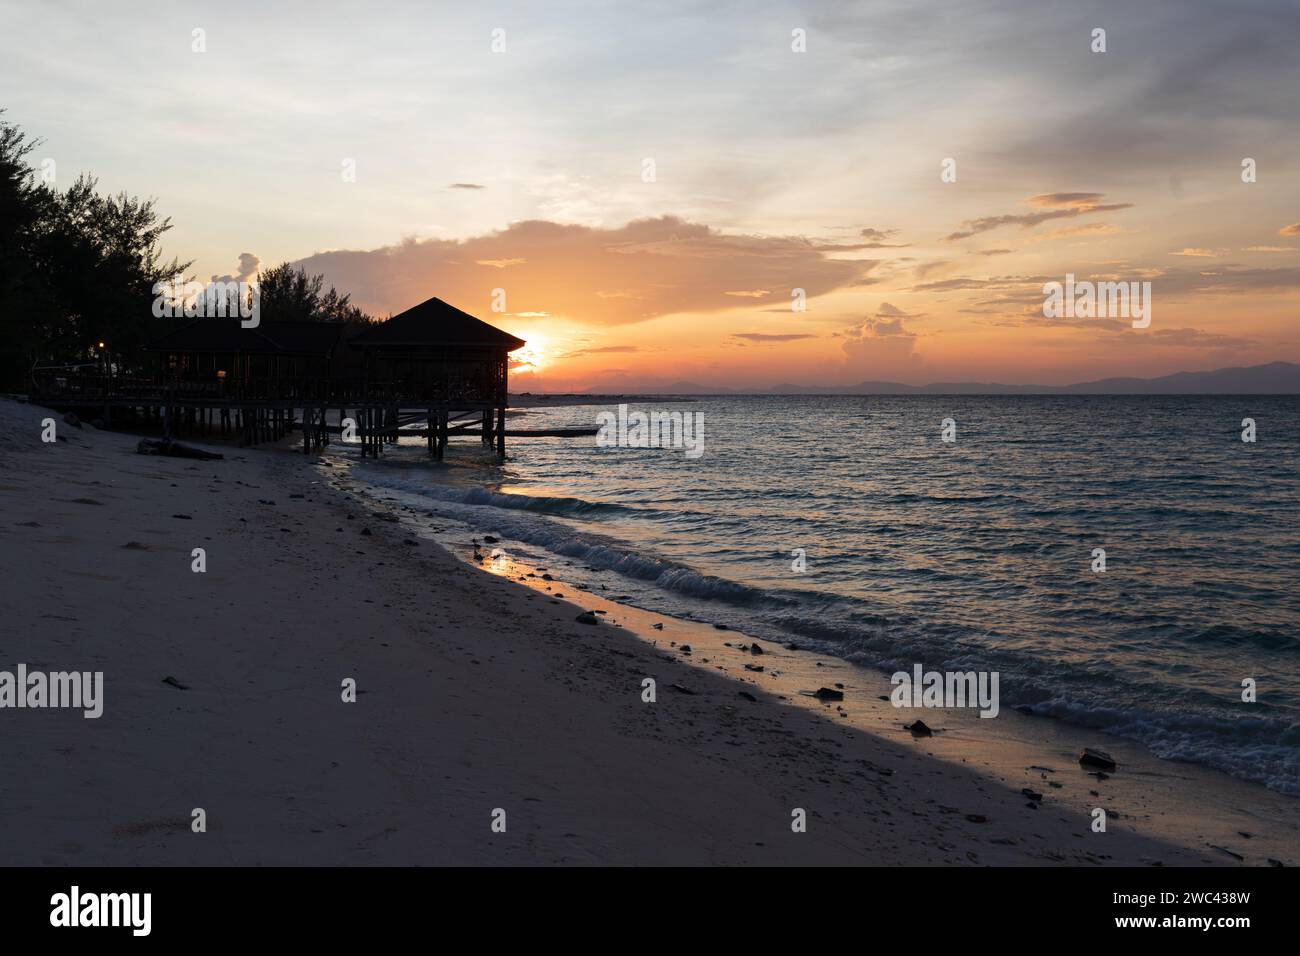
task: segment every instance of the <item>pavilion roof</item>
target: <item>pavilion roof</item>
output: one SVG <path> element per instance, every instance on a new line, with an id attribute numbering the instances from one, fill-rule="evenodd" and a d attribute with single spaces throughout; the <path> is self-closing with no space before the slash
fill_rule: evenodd
<path id="1" fill-rule="evenodd" d="M 513 351 L 525 345 L 525 341 L 446 303 L 437 297 L 433 297 L 354 336 L 348 342 L 350 347 L 362 349 L 437 347 L 463 347 Z"/>

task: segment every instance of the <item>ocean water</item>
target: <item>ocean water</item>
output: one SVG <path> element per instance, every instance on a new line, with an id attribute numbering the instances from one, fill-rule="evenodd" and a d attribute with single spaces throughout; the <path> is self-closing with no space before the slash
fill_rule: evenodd
<path id="1" fill-rule="evenodd" d="M 430 465 L 417 438 L 380 462 L 352 463 L 352 475 L 398 496 L 458 536 L 496 534 L 510 554 L 561 569 L 563 579 L 662 613 L 727 624 L 772 641 L 795 641 L 872 668 L 997 670 L 1004 709 L 1018 707 L 1142 742 L 1159 757 L 1203 763 L 1295 796 L 1300 787 L 1300 397 L 955 397 L 731 396 L 633 405 L 632 409 L 701 413 L 705 454 L 691 459 L 681 449 L 600 447 L 588 439 L 516 439 L 503 466 L 466 444 L 443 465 Z M 513 427 L 591 426 L 610 405 L 532 409 L 510 420 Z M 1257 681 L 1258 702 L 1242 703 L 1242 680 Z M 1257 422 L 1257 442 L 1241 441 L 1243 418 Z M 945 418 L 956 421 L 956 442 L 940 441 Z M 1106 572 L 1091 571 L 1096 547 L 1106 550 Z M 793 570 L 795 549 L 805 554 L 806 571 Z"/>

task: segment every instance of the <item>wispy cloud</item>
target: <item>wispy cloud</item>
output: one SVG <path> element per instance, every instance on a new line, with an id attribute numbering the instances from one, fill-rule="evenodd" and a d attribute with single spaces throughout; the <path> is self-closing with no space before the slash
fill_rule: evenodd
<path id="1" fill-rule="evenodd" d="M 1031 196 L 1022 203 L 1040 210 L 1036 212 L 1007 214 L 983 217 L 964 221 L 959 229 L 945 237 L 945 241 L 956 241 L 1006 226 L 1018 226 L 1030 228 L 1043 222 L 1132 208 L 1133 203 L 1103 203 L 1104 195 L 1100 193 L 1060 192 Z"/>

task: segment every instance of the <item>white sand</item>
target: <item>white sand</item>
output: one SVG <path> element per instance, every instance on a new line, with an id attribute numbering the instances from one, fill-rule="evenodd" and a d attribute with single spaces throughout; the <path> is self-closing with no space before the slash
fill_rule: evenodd
<path id="1" fill-rule="evenodd" d="M 88 721 L 77 711 L 0 709 L 0 863 L 9 864 L 854 864 L 1236 864 L 1208 843 L 1228 847 L 1258 866 L 1270 856 L 1297 862 L 1300 803 L 1205 770 L 1157 762 L 1132 747 L 1017 715 L 982 722 L 969 714 L 925 713 L 926 722 L 948 732 L 917 742 L 900 727 L 911 716 L 875 699 L 885 680 L 834 660 L 766 645 L 782 677 L 744 672 L 744 635 L 668 620 L 604 604 L 559 583 L 551 586 L 629 627 L 577 625 L 578 607 L 487 572 L 470 567 L 396 523 L 381 521 L 329 485 L 301 454 L 222 448 L 228 459 L 211 463 L 136 455 L 134 437 L 58 426 L 67 442 L 39 443 L 40 409 L 0 401 L 1 669 L 103 670 L 104 716 Z M 1071 759 L 1080 742 L 1105 745 L 1123 764 L 1109 781 L 1088 778 Z M 796 690 L 844 682 L 846 717 Z M 1103 835 L 1090 832 L 1088 809 L 1099 804 L 1121 812 Z M 351 676 L 362 690 L 357 703 L 342 703 L 340 683 Z M 1041 810 L 1027 808 L 1022 785 L 1045 793 Z M 659 682 L 656 704 L 640 700 L 647 674 Z M 207 549 L 207 573 L 190 571 L 195 546 Z M 190 832 L 191 810 L 206 810 L 207 833 Z M 807 833 L 791 832 L 793 809 L 807 810 Z M 506 810 L 506 833 L 490 829 L 494 808 Z M 686 661 L 668 642 L 693 645 Z"/>

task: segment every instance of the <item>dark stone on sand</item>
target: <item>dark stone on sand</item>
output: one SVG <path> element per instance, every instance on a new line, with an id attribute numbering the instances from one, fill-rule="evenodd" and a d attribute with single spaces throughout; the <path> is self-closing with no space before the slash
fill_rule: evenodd
<path id="1" fill-rule="evenodd" d="M 162 683 L 166 684 L 180 690 L 187 690 L 189 689 L 188 685 L 183 684 L 173 677 L 169 675 L 162 679 Z"/>
<path id="2" fill-rule="evenodd" d="M 715 623 L 713 626 L 715 629 L 722 630 L 729 630 L 729 626 L 724 624 Z"/>
<path id="3" fill-rule="evenodd" d="M 688 644 L 683 644 L 680 648 L 681 653 L 688 655 L 692 653 L 692 647 Z"/>
<path id="4" fill-rule="evenodd" d="M 922 736 L 928 737 L 933 735 L 933 731 L 922 721 L 919 719 L 910 725 L 905 725 L 905 729 L 907 729 L 915 736 L 921 737 Z"/>
<path id="5" fill-rule="evenodd" d="M 575 618 L 576 622 L 588 625 L 597 625 L 601 622 L 595 613 L 587 611 L 580 614 Z"/>
<path id="6" fill-rule="evenodd" d="M 102 505 L 102 502 L 91 498 L 80 497 L 78 498 L 72 499 L 72 503 L 87 505 Z"/>
<path id="7" fill-rule="evenodd" d="M 1014 706 L 1014 710 L 1027 715 L 1033 715 L 1033 709 L 1028 705 L 1023 704 Z"/>
<path id="8" fill-rule="evenodd" d="M 981 814 L 973 814 L 966 814 L 966 820 L 973 823 L 988 823 L 988 818 Z"/>
<path id="9" fill-rule="evenodd" d="M 670 688 L 687 695 L 695 695 L 694 691 L 678 683 L 669 684 Z"/>
<path id="10" fill-rule="evenodd" d="M 403 540 L 403 544 L 410 546 L 418 546 L 418 540 L 407 538 Z"/>
<path id="11" fill-rule="evenodd" d="M 550 581 L 554 580 L 553 576 L 548 573 L 541 574 L 541 579 L 544 580 Z"/>
<path id="12" fill-rule="evenodd" d="M 765 669 L 763 665 L 750 664 L 745 664 L 744 666 L 747 671 L 763 673 Z"/>
<path id="13" fill-rule="evenodd" d="M 1041 793 L 1036 792 L 1029 788 L 1022 788 L 1021 793 L 1031 801 L 1042 801 L 1043 797 Z"/>
<path id="14" fill-rule="evenodd" d="M 362 527 L 360 534 L 363 536 L 371 536 L 372 534 L 371 530 L 367 527 Z"/>
<path id="15" fill-rule="evenodd" d="M 844 694 L 840 691 L 825 687 L 821 687 L 816 691 L 814 695 L 817 699 L 825 701 L 839 701 L 844 699 Z"/>
<path id="16" fill-rule="evenodd" d="M 751 702 L 757 702 L 757 698 L 752 694 L 746 691 L 738 691 L 738 696 Z"/>
<path id="17" fill-rule="evenodd" d="M 135 541 L 131 541 L 121 546 L 125 549 L 136 550 L 147 550 L 148 546 L 142 543 Z"/>
<path id="18" fill-rule="evenodd" d="M 500 542 L 497 537 L 490 535 L 485 535 L 483 539 L 484 543 L 493 544 Z"/>
<path id="19" fill-rule="evenodd" d="M 223 454 L 210 452 L 165 438 L 160 440 L 141 439 L 137 446 L 137 453 L 145 455 L 156 455 L 205 460 L 219 460 L 224 458 Z"/>
<path id="20" fill-rule="evenodd" d="M 81 421 L 75 413 L 69 412 L 62 417 L 64 422 L 69 425 L 80 429 L 82 425 Z"/>
<path id="21" fill-rule="evenodd" d="M 800 644 L 791 642 L 784 645 L 787 650 L 798 651 L 802 649 Z"/>
<path id="22" fill-rule="evenodd" d="M 178 513 L 171 516 L 176 519 L 188 520 L 192 520 L 191 516 L 186 514 Z"/>
<path id="23" fill-rule="evenodd" d="M 1094 768 L 1104 771 L 1114 771 L 1117 766 L 1113 758 L 1107 753 L 1098 749 L 1090 748 L 1084 748 L 1077 756 L 1078 761 L 1081 766 Z"/>
<path id="24" fill-rule="evenodd" d="M 753 655 L 760 655 L 764 653 L 763 648 L 756 642 L 752 642 L 749 648 L 750 653 Z"/>
<path id="25" fill-rule="evenodd" d="M 664 625 L 661 623 L 655 623 L 651 625 L 654 629 L 663 631 Z"/>
<path id="26" fill-rule="evenodd" d="M 1268 858 L 1267 861 L 1268 865 L 1274 867 L 1284 867 L 1285 865 L 1282 861 L 1271 858 Z"/>

